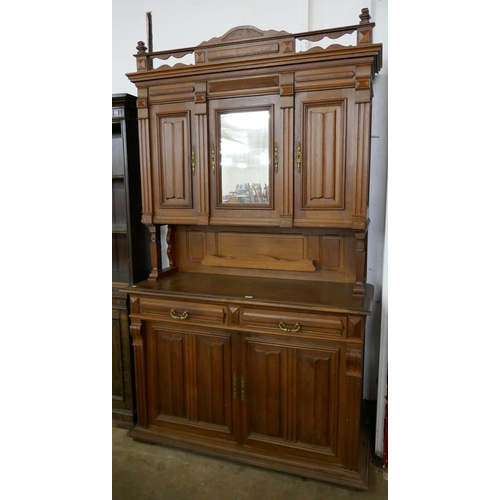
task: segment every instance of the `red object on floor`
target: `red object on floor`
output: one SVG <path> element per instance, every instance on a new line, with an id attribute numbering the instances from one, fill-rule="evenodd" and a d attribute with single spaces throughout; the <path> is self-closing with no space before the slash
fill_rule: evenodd
<path id="1" fill-rule="evenodd" d="M 385 409 L 384 428 L 384 454 L 383 459 L 384 467 L 388 469 L 388 394 L 387 392 L 386 399 Z"/>

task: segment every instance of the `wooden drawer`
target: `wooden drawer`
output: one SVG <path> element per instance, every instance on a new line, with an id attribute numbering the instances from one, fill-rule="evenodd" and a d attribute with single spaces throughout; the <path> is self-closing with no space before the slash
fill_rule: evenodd
<path id="1" fill-rule="evenodd" d="M 254 329 L 263 330 L 276 333 L 306 333 L 326 335 L 340 338 L 346 336 L 346 317 L 328 314 L 315 314 L 277 310 L 272 310 L 243 308 L 240 315 L 240 326 L 246 329 Z"/>
<path id="2" fill-rule="evenodd" d="M 140 313 L 150 316 L 154 316 L 160 319 L 170 321 L 182 323 L 195 323 L 219 325 L 225 325 L 227 316 L 226 306 L 197 303 L 171 300 L 167 300 L 144 298 L 140 298 Z"/>

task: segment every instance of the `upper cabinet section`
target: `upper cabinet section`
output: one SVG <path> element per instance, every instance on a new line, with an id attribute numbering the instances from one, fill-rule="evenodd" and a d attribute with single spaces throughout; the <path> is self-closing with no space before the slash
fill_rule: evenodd
<path id="1" fill-rule="evenodd" d="M 147 224 L 176 224 L 299 227 L 335 227 L 365 230 L 367 225 L 372 79 L 381 67 L 382 45 L 372 43 L 372 24 L 367 9 L 363 9 L 358 25 L 297 34 L 262 30 L 249 26 L 234 28 L 223 36 L 203 43 L 196 47 L 150 53 L 141 41 L 138 46 L 137 72 L 127 75 L 138 88 L 138 110 L 141 156 L 143 222 Z M 311 46 L 323 39 L 336 40 L 347 34 L 356 34 L 357 45 L 344 46 L 333 42 L 325 48 L 315 46 L 298 52 L 299 43 L 307 41 Z M 174 63 L 188 55 L 193 56 L 194 64 Z"/>

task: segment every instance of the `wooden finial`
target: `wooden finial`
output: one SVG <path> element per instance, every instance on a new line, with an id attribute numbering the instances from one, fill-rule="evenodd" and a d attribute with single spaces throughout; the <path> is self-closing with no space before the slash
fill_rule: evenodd
<path id="1" fill-rule="evenodd" d="M 146 47 L 144 42 L 143 41 L 139 41 L 137 46 L 136 48 L 139 54 L 146 53 L 147 51 L 147 47 Z"/>
<path id="2" fill-rule="evenodd" d="M 359 16 L 361 20 L 360 23 L 361 24 L 368 24 L 371 18 L 370 14 L 369 13 L 369 9 L 367 8 L 362 8 L 362 10 L 360 16 Z"/>

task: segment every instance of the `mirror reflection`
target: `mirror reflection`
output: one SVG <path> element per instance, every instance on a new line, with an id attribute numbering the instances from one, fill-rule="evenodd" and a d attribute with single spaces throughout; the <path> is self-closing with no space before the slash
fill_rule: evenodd
<path id="1" fill-rule="evenodd" d="M 231 112 L 220 114 L 220 147 L 222 203 L 255 204 L 269 204 L 270 149 L 269 144 L 270 114 L 269 110 L 261 110 L 257 111 Z"/>

